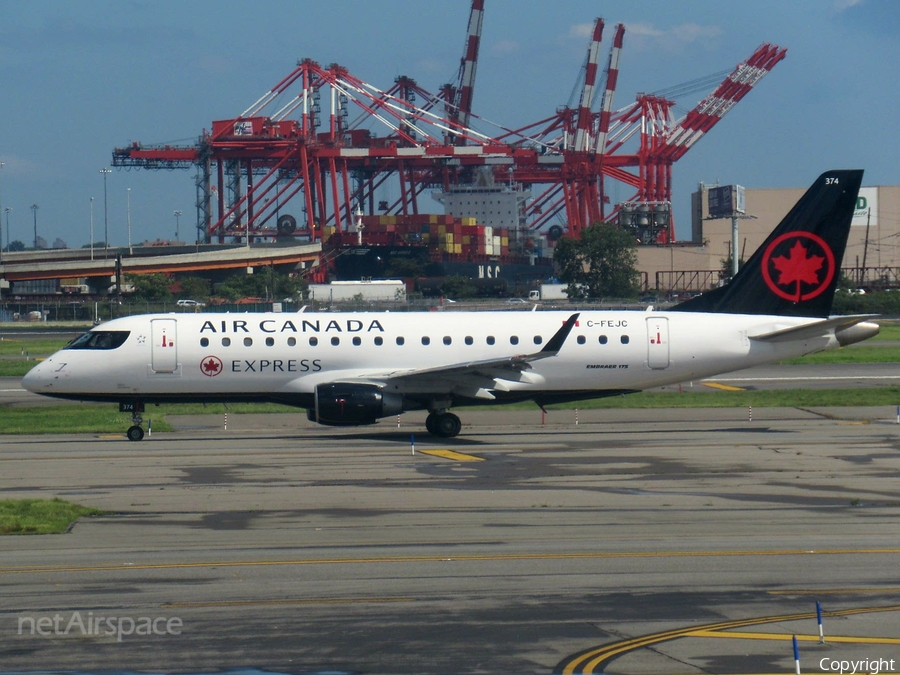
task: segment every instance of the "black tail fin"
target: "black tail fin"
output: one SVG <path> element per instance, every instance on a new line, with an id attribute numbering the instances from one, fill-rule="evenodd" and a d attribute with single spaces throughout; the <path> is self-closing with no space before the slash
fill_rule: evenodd
<path id="1" fill-rule="evenodd" d="M 728 284 L 673 307 L 677 311 L 822 317 L 829 316 L 840 273 L 841 264 L 863 174 L 863 170 L 833 170 L 821 175 Z"/>

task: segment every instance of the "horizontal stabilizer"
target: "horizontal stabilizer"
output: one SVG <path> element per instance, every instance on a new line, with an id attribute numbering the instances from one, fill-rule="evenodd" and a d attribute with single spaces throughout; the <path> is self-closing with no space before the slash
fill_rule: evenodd
<path id="1" fill-rule="evenodd" d="M 777 330 L 758 335 L 750 335 L 749 339 L 764 342 L 783 342 L 826 337 L 833 333 L 837 333 L 873 318 L 878 315 L 861 315 L 840 316 L 792 327 Z M 877 333 L 877 325 L 871 324 L 876 327 L 873 335 Z"/>

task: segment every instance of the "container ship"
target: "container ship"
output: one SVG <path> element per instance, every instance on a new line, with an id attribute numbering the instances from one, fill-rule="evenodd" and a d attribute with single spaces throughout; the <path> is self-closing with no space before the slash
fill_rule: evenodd
<path id="1" fill-rule="evenodd" d="M 446 214 L 428 214 L 367 216 L 357 213 L 353 227 L 348 232 L 325 227 L 321 272 L 331 279 L 345 281 L 379 278 L 415 279 L 415 289 L 427 295 L 438 294 L 445 277 L 458 276 L 469 279 L 479 295 L 510 295 L 526 293 L 554 275 L 552 253 L 545 236 L 525 231 L 522 205 L 531 193 L 511 186 L 496 186 L 489 172 L 483 172 L 474 184 L 458 186 L 432 195 L 436 200 L 444 204 Z"/>

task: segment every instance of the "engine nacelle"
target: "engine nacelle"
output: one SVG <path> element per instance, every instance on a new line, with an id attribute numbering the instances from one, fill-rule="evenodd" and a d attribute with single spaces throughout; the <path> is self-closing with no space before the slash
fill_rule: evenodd
<path id="1" fill-rule="evenodd" d="M 377 385 L 348 383 L 330 383 L 316 386 L 315 395 L 315 409 L 307 411 L 308 419 L 324 425 L 339 426 L 350 426 L 372 424 L 381 418 L 399 414 L 404 410 L 402 395 L 384 392 Z"/>

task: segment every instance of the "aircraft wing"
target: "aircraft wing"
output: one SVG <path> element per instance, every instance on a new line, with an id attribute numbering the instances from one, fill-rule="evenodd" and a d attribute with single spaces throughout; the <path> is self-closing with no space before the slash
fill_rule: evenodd
<path id="1" fill-rule="evenodd" d="M 379 373 L 368 372 L 361 378 L 368 382 L 390 385 L 403 390 L 421 390 L 432 391 L 438 388 L 446 392 L 453 391 L 482 391 L 477 396 L 484 398 L 494 398 L 485 390 L 495 388 L 504 389 L 495 381 L 505 379 L 520 380 L 524 372 L 531 369 L 532 362 L 555 356 L 566 341 L 579 316 L 577 312 L 569 317 L 563 325 L 539 352 L 500 358 L 458 363 L 427 368 L 396 369 Z"/>
<path id="2" fill-rule="evenodd" d="M 867 314 L 869 315 L 856 315 L 840 316 L 792 327 L 777 330 L 757 335 L 749 335 L 750 340 L 766 342 L 781 342 L 826 337 L 834 333 L 842 331 L 873 318 L 879 315 Z"/>

